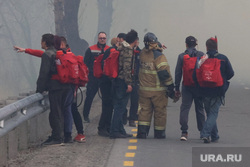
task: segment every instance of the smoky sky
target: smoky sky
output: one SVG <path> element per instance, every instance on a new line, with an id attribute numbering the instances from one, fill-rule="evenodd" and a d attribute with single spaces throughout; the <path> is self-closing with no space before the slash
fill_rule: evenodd
<path id="1" fill-rule="evenodd" d="M 198 44 L 197 49 L 206 52 L 205 43 L 207 39 L 216 35 L 218 39 L 219 52 L 225 54 L 229 59 L 235 71 L 235 76 L 231 82 L 243 82 L 250 83 L 249 75 L 246 75 L 250 69 L 250 54 L 248 50 L 250 35 L 249 26 L 250 28 L 250 1 L 242 0 L 157 0 L 128 0 L 124 1 L 120 0 L 112 0 L 113 9 L 104 13 L 113 19 L 108 21 L 110 27 L 104 26 L 109 36 L 108 45 L 112 37 L 116 37 L 118 33 L 131 31 L 129 29 L 134 29 L 138 32 L 140 40 L 140 47 L 143 48 L 143 37 L 147 32 L 151 32 L 155 33 L 161 43 L 165 44 L 167 48 L 164 53 L 168 60 L 171 68 L 171 72 L 173 76 L 174 71 L 178 55 L 185 50 L 185 38 L 190 35 L 195 36 L 198 40 Z M 23 54 L 16 54 L 12 49 L 13 44 L 28 48 L 40 49 L 41 34 L 50 32 L 55 33 L 54 27 L 53 4 L 50 0 L 41 1 L 37 0 L 33 1 L 22 0 L 18 1 L 14 4 L 7 1 L 1 1 L 0 11 L 2 15 L 0 19 L 0 44 L 1 51 L 0 56 L 1 60 L 0 71 L 0 89 L 1 99 L 22 92 L 34 90 L 36 86 L 36 81 L 40 64 L 40 59 Z M 96 32 L 102 30 L 102 25 L 105 21 L 99 22 L 100 12 L 97 0 L 89 1 L 82 0 L 79 9 L 79 29 L 80 37 L 84 39 L 91 45 L 96 44 Z M 26 6 L 30 6 L 28 10 Z"/>

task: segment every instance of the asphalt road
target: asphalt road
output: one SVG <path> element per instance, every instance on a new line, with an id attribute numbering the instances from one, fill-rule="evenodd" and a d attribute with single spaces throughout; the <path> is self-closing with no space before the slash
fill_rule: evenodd
<path id="1" fill-rule="evenodd" d="M 99 97 L 96 97 L 92 107 L 90 117 L 92 123 L 84 123 L 84 127 L 87 141 L 84 143 L 75 143 L 62 146 L 37 147 L 21 152 L 17 158 L 10 161 L 8 165 L 12 167 L 30 166 L 43 167 L 64 167 L 68 166 L 77 167 L 121 167 L 125 166 L 144 167 L 192 167 L 192 148 L 197 147 L 250 147 L 250 134 L 249 132 L 250 126 L 249 122 L 250 116 L 249 112 L 250 108 L 249 97 L 250 99 L 250 84 L 233 82 L 226 96 L 226 105 L 220 108 L 218 120 L 218 126 L 220 138 L 219 142 L 217 143 L 204 144 L 202 140 L 199 139 L 199 133 L 196 126 L 195 114 L 193 107 L 190 112 L 189 121 L 189 136 L 188 141 L 184 142 L 179 140 L 181 132 L 179 122 L 179 113 L 180 101 L 176 103 L 169 102 L 167 109 L 168 114 L 167 116 L 166 139 L 153 139 L 153 129 L 151 128 L 150 134 L 146 140 L 142 139 L 137 140 L 135 137 L 128 139 L 111 139 L 104 137 L 97 136 L 97 129 L 101 108 L 101 101 Z M 136 134 L 136 128 L 132 128 L 127 125 L 125 127 L 128 133 Z M 73 135 L 74 137 L 76 134 L 75 129 Z M 82 112 L 81 107 L 78 111 Z"/>
<path id="2" fill-rule="evenodd" d="M 250 105 L 249 101 L 250 95 L 249 84 L 239 83 L 232 83 L 226 97 L 226 104 L 220 108 L 219 116 L 217 120 L 220 138 L 219 142 L 217 143 L 204 144 L 202 140 L 199 139 L 199 133 L 197 129 L 196 124 L 194 108 L 191 109 L 189 119 L 189 136 L 188 141 L 184 142 L 179 140 L 181 132 L 179 122 L 178 123 L 180 101 L 175 104 L 170 101 L 167 110 L 168 114 L 167 118 L 166 139 L 153 139 L 153 130 L 151 129 L 148 139 L 131 140 L 127 139 L 116 139 L 107 163 L 106 167 L 134 166 L 135 167 L 179 167 L 183 166 L 188 167 L 192 167 L 192 147 L 250 147 L 250 125 L 249 121 L 250 117 Z M 131 133 L 137 133 L 135 132 L 131 132 L 132 128 L 127 127 L 127 131 Z M 129 146 L 136 146 L 135 150 L 129 149 Z M 133 154 L 127 154 L 129 153 L 135 153 Z"/>

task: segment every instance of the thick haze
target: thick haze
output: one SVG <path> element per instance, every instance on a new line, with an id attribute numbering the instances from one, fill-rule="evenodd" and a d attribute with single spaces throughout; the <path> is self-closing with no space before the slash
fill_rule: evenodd
<path id="1" fill-rule="evenodd" d="M 250 1 L 244 0 L 154 0 L 113 0 L 113 10 L 109 13 L 113 18 L 109 33 L 110 38 L 114 37 L 121 32 L 127 32 L 132 28 L 136 30 L 139 34 L 142 49 L 143 45 L 143 37 L 146 32 L 152 32 L 156 34 L 159 40 L 168 47 L 164 52 L 170 64 L 172 75 L 174 74 L 174 70 L 178 54 L 185 50 L 185 38 L 190 35 L 195 36 L 198 40 L 198 49 L 205 52 L 205 41 L 210 37 L 217 35 L 220 52 L 228 56 L 235 70 L 235 76 L 232 81 L 235 82 L 245 82 L 250 83 L 250 77 L 246 73 L 250 72 L 250 54 L 248 48 L 250 37 Z M 16 54 L 12 49 L 12 45 L 19 45 L 23 47 L 28 47 L 40 49 L 40 39 L 42 34 L 50 32 L 54 33 L 54 21 L 52 0 L 12 0 L 8 1 L 4 0 L 0 0 L 0 39 L 1 45 L 0 60 L 0 100 L 9 96 L 16 95 L 21 92 L 26 92 L 35 89 L 40 63 L 40 59 L 23 54 Z M 97 0 L 82 0 L 79 11 L 79 29 L 81 38 L 84 38 L 91 45 L 96 43 L 96 34 L 98 30 L 98 7 Z"/>

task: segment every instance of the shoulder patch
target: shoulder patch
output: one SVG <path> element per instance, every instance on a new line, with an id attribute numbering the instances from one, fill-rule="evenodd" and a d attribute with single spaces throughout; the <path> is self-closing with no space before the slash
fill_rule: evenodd
<path id="1" fill-rule="evenodd" d="M 157 50 L 153 50 L 154 58 L 155 59 L 156 59 L 160 56 L 164 54 L 163 53 Z"/>

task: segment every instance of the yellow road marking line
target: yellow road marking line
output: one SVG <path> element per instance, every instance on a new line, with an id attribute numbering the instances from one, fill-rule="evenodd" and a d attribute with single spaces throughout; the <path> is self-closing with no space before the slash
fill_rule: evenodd
<path id="1" fill-rule="evenodd" d="M 133 137 L 135 137 L 138 135 L 136 133 L 131 135 L 133 135 Z"/>
<path id="2" fill-rule="evenodd" d="M 122 165 L 127 166 L 134 166 L 134 161 L 124 161 L 124 164 Z"/>
<path id="3" fill-rule="evenodd" d="M 135 153 L 129 152 L 131 153 L 127 153 L 126 152 L 125 157 L 135 157 Z"/>
<path id="4" fill-rule="evenodd" d="M 128 146 L 128 149 L 131 150 L 136 150 L 137 148 L 137 146 Z"/>
<path id="5" fill-rule="evenodd" d="M 137 143 L 139 141 L 136 139 L 131 139 L 130 138 L 129 143 Z"/>

